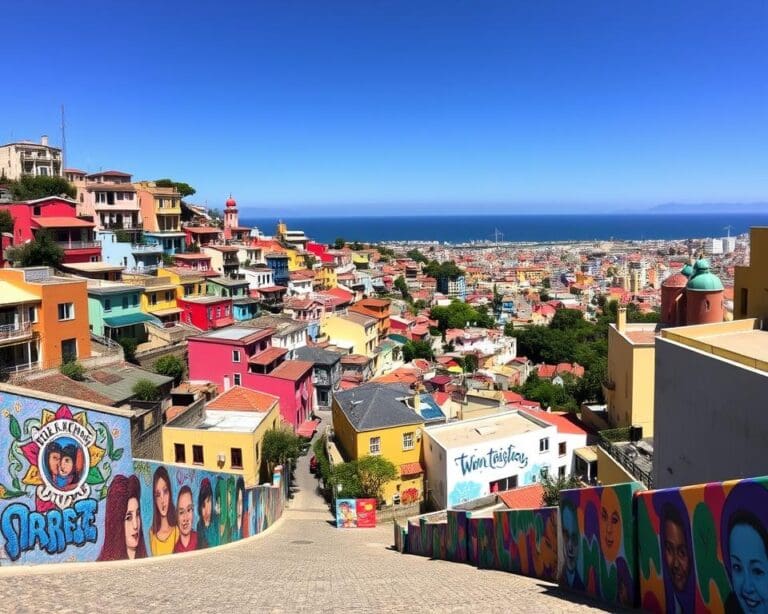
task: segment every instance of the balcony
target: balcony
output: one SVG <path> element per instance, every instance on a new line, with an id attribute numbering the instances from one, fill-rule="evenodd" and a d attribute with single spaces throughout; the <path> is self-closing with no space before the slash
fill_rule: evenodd
<path id="1" fill-rule="evenodd" d="M 212 321 L 212 326 L 215 328 L 222 328 L 234 324 L 234 318 L 231 316 L 224 316 L 226 317 L 214 318 Z"/>
<path id="2" fill-rule="evenodd" d="M 145 253 L 149 254 L 154 253 L 159 254 L 163 252 L 162 246 L 158 244 L 132 244 L 131 249 L 132 253 Z"/>
<path id="3" fill-rule="evenodd" d="M 33 334 L 32 328 L 30 322 L 25 322 L 20 324 L 4 324 L 0 325 L 0 345 L 20 341 L 31 338 Z"/>
<path id="4" fill-rule="evenodd" d="M 88 249 L 101 248 L 101 241 L 57 241 L 57 244 L 64 249 Z"/>

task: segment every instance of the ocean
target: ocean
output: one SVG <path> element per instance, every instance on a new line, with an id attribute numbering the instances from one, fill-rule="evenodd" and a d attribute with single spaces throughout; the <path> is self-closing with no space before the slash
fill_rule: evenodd
<path id="1" fill-rule="evenodd" d="M 373 217 L 281 217 L 290 229 L 302 230 L 313 240 L 323 243 L 330 243 L 340 237 L 350 241 L 372 242 L 395 241 L 436 241 L 453 243 L 496 240 L 495 232 L 499 231 L 498 240 L 508 242 L 545 242 L 607 240 L 613 239 L 628 240 L 672 240 L 727 236 L 726 226 L 730 226 L 730 234 L 735 235 L 747 232 L 751 226 L 768 225 L 768 211 L 761 213 L 670 214 L 510 215 L 448 215 Z M 241 214 L 240 223 L 250 227 L 257 227 L 266 235 L 274 234 L 278 218 L 248 217 L 247 212 Z"/>

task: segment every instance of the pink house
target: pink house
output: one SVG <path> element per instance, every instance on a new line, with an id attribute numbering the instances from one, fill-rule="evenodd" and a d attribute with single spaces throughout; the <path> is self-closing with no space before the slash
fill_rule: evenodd
<path id="1" fill-rule="evenodd" d="M 280 409 L 283 419 L 295 429 L 310 419 L 313 411 L 313 388 L 312 377 L 313 363 L 308 361 L 286 360 L 286 350 L 272 346 L 273 329 L 232 326 L 188 339 L 189 379 L 211 381 L 224 390 L 237 385 L 276 396 L 280 399 Z"/>

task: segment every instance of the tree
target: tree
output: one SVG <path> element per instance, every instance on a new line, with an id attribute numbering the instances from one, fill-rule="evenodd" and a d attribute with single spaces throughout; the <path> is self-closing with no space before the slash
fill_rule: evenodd
<path id="1" fill-rule="evenodd" d="M 360 480 L 360 476 L 358 470 L 358 462 L 353 460 L 349 462 L 337 464 L 331 469 L 328 484 L 335 496 L 339 498 L 355 498 L 362 497 L 364 493 Z"/>
<path id="2" fill-rule="evenodd" d="M 31 200 L 53 196 L 64 196 L 75 199 L 77 192 L 76 187 L 62 177 L 41 175 L 25 175 L 16 181 L 11 181 L 7 184 L 13 198 L 17 201 L 22 201 Z"/>
<path id="3" fill-rule="evenodd" d="M 284 427 L 280 427 L 266 432 L 262 442 L 262 453 L 264 461 L 267 465 L 270 475 L 277 465 L 284 465 L 289 461 L 295 461 L 301 453 L 301 439 L 290 430 Z"/>
<path id="4" fill-rule="evenodd" d="M 182 182 L 176 182 L 168 178 L 155 180 L 155 185 L 158 187 L 168 187 L 175 188 L 183 198 L 194 195 L 196 191 L 193 187 L 186 183 Z"/>
<path id="5" fill-rule="evenodd" d="M 409 340 L 402 346 L 403 358 L 405 362 L 409 362 L 417 358 L 431 360 L 435 357 L 430 343 L 426 341 L 417 341 Z"/>
<path id="6" fill-rule="evenodd" d="M 424 274 L 435 279 L 446 278 L 454 280 L 464 275 L 464 271 L 456 265 L 454 261 L 448 261 L 440 263 L 435 260 L 431 260 L 422 270 Z"/>
<path id="7" fill-rule="evenodd" d="M 66 359 L 60 367 L 60 372 L 67 377 L 76 381 L 84 381 L 85 368 L 80 363 L 73 359 L 65 356 Z"/>
<path id="8" fill-rule="evenodd" d="M 381 500 L 381 496 L 383 487 L 386 483 L 395 479 L 399 476 L 397 469 L 393 463 L 384 457 L 377 455 L 367 455 L 357 460 L 357 471 L 364 496 Z"/>
<path id="9" fill-rule="evenodd" d="M 131 337 L 124 337 L 119 340 L 119 344 L 122 346 L 124 353 L 124 359 L 128 362 L 132 363 L 137 364 L 136 356 L 135 355 L 138 344 L 137 340 Z"/>
<path id="10" fill-rule="evenodd" d="M 141 379 L 135 383 L 132 389 L 132 393 L 138 400 L 148 402 L 160 400 L 160 391 L 156 385 L 149 379 Z"/>
<path id="11" fill-rule="evenodd" d="M 553 478 L 548 471 L 542 474 L 541 479 L 541 484 L 544 490 L 543 497 L 544 506 L 555 507 L 559 505 L 560 495 L 560 491 L 570 489 L 581 487 L 580 481 L 574 476 L 560 476 Z"/>
<path id="12" fill-rule="evenodd" d="M 406 252 L 406 256 L 415 262 L 420 263 L 427 264 L 429 261 L 427 257 L 421 252 L 417 249 L 413 249 Z"/>
<path id="13" fill-rule="evenodd" d="M 478 365 L 478 361 L 477 357 L 473 354 L 468 354 L 463 357 L 463 371 L 466 373 L 473 373 L 477 371 Z"/>
<path id="14" fill-rule="evenodd" d="M 179 384 L 185 373 L 185 363 L 178 356 L 172 355 L 167 355 L 157 360 L 154 367 L 156 373 L 170 377 L 173 377 L 175 386 Z"/>
<path id="15" fill-rule="evenodd" d="M 401 294 L 404 300 L 409 301 L 411 297 L 407 283 L 402 275 L 400 275 L 395 279 L 394 286 Z"/>
<path id="16" fill-rule="evenodd" d="M 468 325 L 476 325 L 485 328 L 492 328 L 494 325 L 494 318 L 487 314 L 487 310 L 482 310 L 476 309 L 462 301 L 454 300 L 450 305 L 443 307 L 433 307 L 430 315 L 431 319 L 438 321 L 438 327 L 441 332 L 445 332 L 448 328 L 463 328 Z"/>
<path id="17" fill-rule="evenodd" d="M 38 232 L 33 240 L 22 245 L 8 249 L 5 256 L 9 260 L 22 267 L 37 266 L 43 266 L 58 267 L 64 259 L 64 250 L 53 240 L 52 236 L 46 229 Z"/>
<path id="18" fill-rule="evenodd" d="M 339 250 L 343 249 L 346 245 L 346 242 L 344 238 L 338 237 L 340 238 L 336 238 L 332 246 L 334 249 Z"/>
<path id="19" fill-rule="evenodd" d="M 14 221 L 9 211 L 4 210 L 0 212 L 0 233 L 13 233 L 14 229 Z"/>
<path id="20" fill-rule="evenodd" d="M 503 296 L 499 292 L 495 283 L 494 283 L 493 287 L 493 291 L 492 306 L 494 313 L 500 313 L 502 305 L 503 300 Z"/>

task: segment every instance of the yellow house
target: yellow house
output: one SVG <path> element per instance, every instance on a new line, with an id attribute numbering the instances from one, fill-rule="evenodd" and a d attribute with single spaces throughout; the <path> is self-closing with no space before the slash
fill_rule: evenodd
<path id="1" fill-rule="evenodd" d="M 316 280 L 324 291 L 335 288 L 338 286 L 338 277 L 335 264 L 331 263 L 324 263 L 320 269 L 316 272 Z"/>
<path id="2" fill-rule="evenodd" d="M 171 283 L 176 286 L 176 296 L 178 300 L 187 297 L 207 296 L 207 279 L 197 271 L 193 270 L 187 270 L 183 268 L 165 268 L 157 272 L 159 277 L 164 277 L 169 279 Z"/>
<path id="3" fill-rule="evenodd" d="M 332 343 L 341 347 L 350 348 L 352 353 L 373 357 L 374 351 L 378 344 L 378 321 L 374 318 L 356 313 L 349 313 L 345 315 L 327 317 L 323 323 L 322 335 L 327 335 Z"/>
<path id="4" fill-rule="evenodd" d="M 352 261 L 354 265 L 358 268 L 367 269 L 370 263 L 370 258 L 368 253 L 363 251 L 352 251 Z"/>
<path id="5" fill-rule="evenodd" d="M 735 266 L 734 295 L 734 308 L 733 315 L 734 319 L 754 318 L 763 319 L 768 318 L 768 293 L 765 289 L 768 285 L 768 227 L 751 227 L 750 232 L 750 266 Z"/>
<path id="6" fill-rule="evenodd" d="M 610 325 L 608 333 L 608 350 L 607 381 L 604 386 L 608 415 L 612 426 L 616 428 L 637 425 L 643 428 L 643 437 L 653 436 L 655 357 L 656 328 L 654 324 L 626 324 L 626 307 L 619 307 L 618 312 L 617 323 Z"/>
<path id="7" fill-rule="evenodd" d="M 149 313 L 164 321 L 177 321 L 182 310 L 177 307 L 176 299 L 177 295 L 177 285 L 167 276 L 152 276 L 139 274 L 123 275 L 124 283 L 143 286 L 144 290 L 139 298 L 142 311 Z"/>
<path id="8" fill-rule="evenodd" d="M 205 416 L 198 422 L 176 427 L 173 422 L 162 428 L 163 461 L 197 466 L 212 470 L 233 472 L 242 475 L 248 487 L 256 485 L 269 477 L 263 464 L 262 443 L 265 433 L 281 425 L 278 397 L 241 387 L 235 386 L 207 404 Z"/>
<path id="9" fill-rule="evenodd" d="M 334 442 L 346 461 L 357 460 L 369 455 L 380 455 L 394 464 L 398 472 L 398 477 L 383 486 L 382 497 L 386 505 L 396 501 L 421 500 L 424 495 L 423 470 L 421 463 L 421 443 L 424 420 L 413 408 L 413 393 L 405 386 L 397 384 L 366 384 L 350 390 L 337 393 L 333 399 L 332 412 Z"/>

